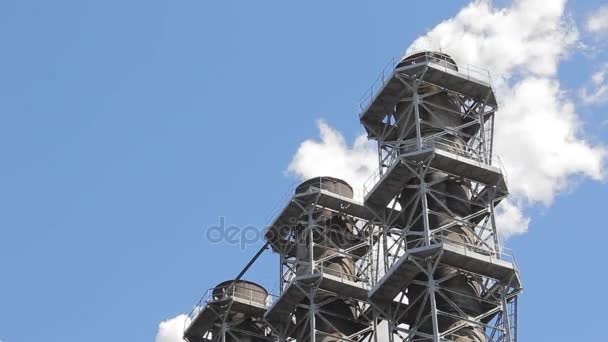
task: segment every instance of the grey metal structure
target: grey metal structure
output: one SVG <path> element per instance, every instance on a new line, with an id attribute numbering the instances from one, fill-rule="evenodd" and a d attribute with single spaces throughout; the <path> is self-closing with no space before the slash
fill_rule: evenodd
<path id="1" fill-rule="evenodd" d="M 369 277 L 372 263 L 369 259 L 370 233 L 370 220 L 374 217 L 367 208 L 352 200 L 353 192 L 351 187 L 342 180 L 329 177 L 319 177 L 306 181 L 297 187 L 293 196 L 266 232 L 266 237 L 280 257 L 280 270 L 281 293 L 263 317 L 270 324 L 280 341 L 294 340 L 301 341 L 373 341 L 376 337 L 374 310 L 367 300 L 371 282 Z"/>
<path id="2" fill-rule="evenodd" d="M 259 285 L 252 282 L 241 280 L 230 280 L 221 283 L 207 291 L 188 315 L 185 321 L 184 332 L 184 340 L 191 342 L 254 342 L 273 341 L 270 330 L 262 318 L 271 300 L 266 290 Z"/>
<path id="3" fill-rule="evenodd" d="M 493 130 L 497 104 L 487 71 L 457 64 L 448 55 L 436 52 L 422 52 L 403 58 L 384 71 L 362 101 L 360 119 L 370 138 L 378 142 L 378 170 L 364 185 L 364 203 L 353 200 L 353 189 L 345 181 L 330 177 L 313 178 L 299 185 L 265 232 L 266 243 L 234 280 L 224 282 L 208 291 L 185 321 L 184 339 L 190 342 L 338 341 L 357 342 L 434 341 L 513 342 L 517 340 L 517 295 L 523 290 L 514 257 L 499 242 L 495 218 L 495 207 L 508 196 L 507 184 L 498 159 L 492 154 Z M 240 279 L 268 247 L 279 256 L 279 293 L 275 298 L 259 285 Z"/>
<path id="4" fill-rule="evenodd" d="M 422 52 L 404 58 L 379 79 L 381 83 L 364 98 L 360 120 L 371 138 L 378 142 L 379 170 L 365 185 L 365 205 L 381 220 L 375 221 L 381 228 L 375 237 L 377 242 L 372 250 L 376 255 L 369 300 L 380 311 L 380 318 L 387 321 L 390 327 L 390 340 L 419 341 L 516 341 L 517 295 L 522 289 L 517 268 L 512 256 L 500 247 L 495 220 L 495 206 L 508 195 L 507 185 L 500 167 L 492 153 L 493 128 L 497 104 L 488 73 L 469 66 L 459 66 L 446 54 L 435 52 Z"/>

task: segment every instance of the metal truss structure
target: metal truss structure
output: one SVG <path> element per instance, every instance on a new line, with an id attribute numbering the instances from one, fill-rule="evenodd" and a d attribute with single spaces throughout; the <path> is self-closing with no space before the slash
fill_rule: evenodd
<path id="1" fill-rule="evenodd" d="M 500 247 L 495 220 L 495 208 L 508 194 L 507 185 L 498 161 L 492 154 L 494 119 L 497 106 L 488 73 L 471 67 L 457 66 L 449 56 L 440 53 L 424 52 L 403 59 L 370 95 L 364 104 L 360 119 L 370 137 L 378 142 L 379 170 L 365 185 L 365 206 L 375 212 L 381 228 L 372 252 L 376 254 L 372 288 L 369 293 L 369 299 L 390 326 L 390 340 L 417 341 L 516 341 L 516 301 L 521 289 L 518 270 L 512 255 Z"/>
<path id="2" fill-rule="evenodd" d="M 271 334 L 270 328 L 263 319 L 263 315 L 272 299 L 265 290 L 252 283 L 240 281 L 228 281 L 208 290 L 187 316 L 184 323 L 184 340 L 191 342 L 250 342 L 255 341 L 260 342 L 277 340 Z"/>
<path id="3" fill-rule="evenodd" d="M 348 185 L 337 179 L 325 177 L 312 179 L 299 186 L 295 194 L 268 230 L 266 236 L 275 251 L 280 254 L 280 280 L 282 292 L 266 313 L 264 317 L 281 341 L 376 341 L 376 324 L 374 311 L 367 299 L 369 288 L 372 262 L 369 258 L 369 247 L 371 243 L 370 220 L 374 217 L 367 208 L 352 200 L 352 190 Z"/>
<path id="4" fill-rule="evenodd" d="M 507 184 L 498 158 L 493 155 L 493 130 L 497 104 L 487 71 L 457 64 L 447 55 L 435 52 L 423 52 L 406 57 L 384 71 L 362 101 L 360 119 L 370 138 L 378 142 L 378 170 L 364 185 L 364 203 L 353 200 L 353 189 L 342 180 L 329 177 L 314 178 L 299 185 L 265 232 L 266 243 L 235 280 L 223 283 L 208 292 L 185 321 L 184 338 L 190 342 L 336 341 L 371 342 L 434 341 L 517 342 L 517 296 L 522 290 L 518 269 L 512 254 L 500 245 L 495 218 L 495 207 L 508 196 Z M 257 284 L 240 281 L 242 275 L 268 247 L 278 254 L 280 293 L 274 298 Z"/>

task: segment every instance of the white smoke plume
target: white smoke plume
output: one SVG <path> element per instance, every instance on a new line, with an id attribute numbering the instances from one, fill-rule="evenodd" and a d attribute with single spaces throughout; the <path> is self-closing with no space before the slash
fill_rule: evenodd
<path id="1" fill-rule="evenodd" d="M 495 130 L 495 147 L 505 166 L 513 199 L 498 206 L 498 224 L 502 235 L 506 237 L 527 231 L 530 219 L 523 214 L 523 208 L 539 203 L 549 207 L 557 194 L 570 187 L 572 176 L 582 176 L 601 181 L 603 177 L 605 149 L 584 139 L 580 120 L 573 101 L 562 88 L 557 75 L 559 64 L 576 45 L 578 40 L 578 30 L 565 13 L 565 1 L 520 0 L 505 8 L 495 8 L 490 1 L 475 1 L 464 8 L 454 17 L 443 22 L 415 41 L 408 49 L 407 53 L 423 50 L 440 50 L 449 54 L 460 64 L 483 66 L 491 71 L 496 93 L 501 105 L 497 114 Z M 360 183 L 377 167 L 376 152 L 359 137 L 352 147 L 348 147 L 339 133 L 321 122 L 321 141 L 307 140 L 300 146 L 288 168 L 291 173 L 303 179 L 320 175 L 336 175 L 355 185 Z M 340 170 L 347 165 L 356 171 Z"/>
<path id="2" fill-rule="evenodd" d="M 160 322 L 155 339 L 155 342 L 183 342 L 183 335 L 184 323 L 186 318 L 186 314 L 182 314 L 175 317 Z"/>
<path id="3" fill-rule="evenodd" d="M 352 146 L 348 145 L 340 132 L 334 129 L 322 120 L 317 123 L 320 134 L 320 140 L 306 140 L 299 147 L 288 167 L 288 172 L 297 176 L 302 179 L 307 179 L 318 176 L 330 176 L 339 178 L 348 182 L 354 189 L 356 198 L 362 199 L 362 185 L 378 166 L 378 159 L 375 145 L 364 136 L 358 136 Z"/>

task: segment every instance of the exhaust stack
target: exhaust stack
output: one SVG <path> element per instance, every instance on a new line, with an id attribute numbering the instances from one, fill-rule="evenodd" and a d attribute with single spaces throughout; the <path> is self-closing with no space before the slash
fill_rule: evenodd
<path id="1" fill-rule="evenodd" d="M 301 225 L 298 230 L 298 241 L 297 256 L 299 260 L 297 265 L 298 275 L 302 275 L 319 272 L 350 280 L 355 282 L 355 261 L 352 257 L 335 255 L 337 248 L 349 248 L 348 236 L 352 234 L 353 228 L 350 222 L 338 213 L 328 210 L 319 209 L 312 214 L 308 222 Z M 316 320 L 315 328 L 317 332 L 316 341 L 323 342 L 339 341 L 357 331 L 348 320 L 355 320 L 353 305 L 346 300 L 319 291 L 314 297 L 314 303 L 318 303 L 318 310 L 323 311 L 325 320 Z M 340 179 L 331 177 L 316 177 L 302 183 L 295 189 L 295 195 L 302 194 L 319 189 L 347 198 L 352 199 L 353 195 L 353 189 L 348 183 Z M 306 323 L 310 318 L 309 309 L 300 307 L 296 312 L 296 323 L 299 327 L 297 336 L 309 336 L 310 326 Z M 311 270 L 311 256 L 316 260 L 327 260 L 319 263 Z M 311 235 L 314 245 L 311 252 L 311 245 L 309 240 Z M 302 341 L 309 341 L 305 337 Z M 313 229 L 312 235 L 309 229 Z M 309 300 L 304 302 L 310 304 Z"/>
<path id="2" fill-rule="evenodd" d="M 234 342 L 258 342 L 267 341 L 270 337 L 270 332 L 262 319 L 263 314 L 267 307 L 268 301 L 268 292 L 261 286 L 253 282 L 242 280 L 227 280 L 207 291 L 188 316 L 185 323 L 184 334 L 184 339 L 189 342 L 211 342 L 215 341 Z"/>
<path id="3" fill-rule="evenodd" d="M 486 342 L 489 335 L 494 340 L 514 341 L 516 297 L 521 288 L 515 263 L 502 260 L 505 256 L 498 241 L 493 209 L 509 194 L 501 170 L 494 162 L 492 151 L 493 127 L 497 107 L 488 72 L 468 66 L 457 65 L 449 55 L 439 52 L 427 51 L 410 55 L 400 60 L 390 76 L 381 75 L 382 85 L 372 89 L 362 102 L 360 119 L 370 138 L 378 142 L 379 168 L 371 184 L 365 184 L 365 205 L 376 213 L 380 221 L 379 241 L 374 248 L 383 256 L 377 259 L 375 283 L 369 294 L 370 300 L 384 309 L 382 315 L 393 329 L 407 334 L 409 340 L 424 341 L 440 340 Z"/>

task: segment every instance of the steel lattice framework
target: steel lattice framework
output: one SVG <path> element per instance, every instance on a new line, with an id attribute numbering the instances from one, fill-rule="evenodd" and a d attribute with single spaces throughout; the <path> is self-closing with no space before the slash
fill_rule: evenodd
<path id="1" fill-rule="evenodd" d="M 362 100 L 360 119 L 370 138 L 378 143 L 378 171 L 363 185 L 364 203 L 353 199 L 353 189 L 344 181 L 329 177 L 315 178 L 300 184 L 265 232 L 266 243 L 235 280 L 223 283 L 208 291 L 185 321 L 184 338 L 190 342 L 340 341 L 357 342 L 404 341 L 513 342 L 517 341 L 517 296 L 522 290 L 518 269 L 512 254 L 501 246 L 495 220 L 495 208 L 509 193 L 499 159 L 493 153 L 494 118 L 498 107 L 488 72 L 469 66 L 456 65 L 448 55 L 435 52 L 421 52 L 389 64 Z M 278 254 L 280 292 L 275 298 L 257 284 L 239 279 L 267 248 Z"/>
<path id="2" fill-rule="evenodd" d="M 282 293 L 265 314 L 265 319 L 273 328 L 280 341 L 296 340 L 301 341 L 376 341 L 375 312 L 367 300 L 367 295 L 371 284 L 372 264 L 369 251 L 371 244 L 371 221 L 374 217 L 368 209 L 356 202 L 329 189 L 327 184 L 337 180 L 326 177 L 314 179 L 300 186 L 288 204 L 270 227 L 266 235 L 274 250 L 280 254 L 280 278 Z"/>
<path id="3" fill-rule="evenodd" d="M 407 341 L 516 341 L 516 300 L 521 288 L 518 271 L 512 255 L 500 247 L 495 220 L 495 208 L 508 194 L 506 183 L 497 159 L 492 154 L 493 127 L 497 106 L 488 73 L 475 68 L 458 66 L 446 54 L 425 52 L 405 58 L 385 77 L 381 77 L 377 91 L 371 90 L 362 108 L 361 121 L 371 138 L 378 142 L 379 170 L 365 185 L 365 205 L 376 213 L 381 227 L 373 250 L 376 254 L 372 288 L 368 299 L 378 308 L 382 319 L 387 320 L 391 331 L 390 338 Z"/>

